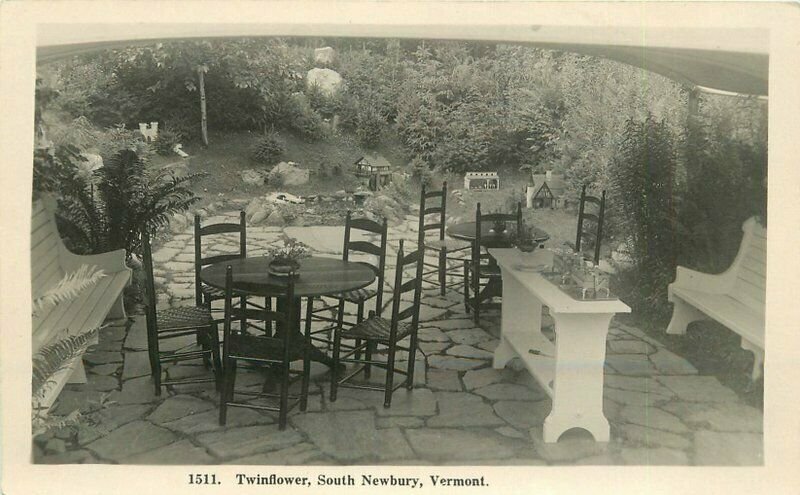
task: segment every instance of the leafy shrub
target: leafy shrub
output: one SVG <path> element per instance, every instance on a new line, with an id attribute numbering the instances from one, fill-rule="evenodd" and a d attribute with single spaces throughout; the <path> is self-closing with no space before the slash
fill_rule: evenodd
<path id="1" fill-rule="evenodd" d="M 304 139 L 310 141 L 316 141 L 321 140 L 324 136 L 323 120 L 320 114 L 313 109 L 306 98 L 301 94 L 294 94 L 291 99 L 291 103 L 289 108 L 288 127 L 295 133 Z"/>
<path id="2" fill-rule="evenodd" d="M 70 247 L 77 252 L 88 254 L 99 253 L 117 249 L 125 249 L 128 255 L 138 252 L 140 247 L 139 233 L 141 228 L 155 229 L 168 223 L 173 214 L 185 211 L 199 199 L 188 187 L 189 182 L 201 176 L 196 174 L 178 178 L 164 170 L 149 170 L 134 150 L 122 149 L 105 161 L 104 167 L 96 171 L 91 182 L 77 173 L 77 168 L 67 155 L 60 160 L 64 181 L 56 187 L 60 197 L 59 216 L 63 234 L 70 240 Z"/>
<path id="3" fill-rule="evenodd" d="M 152 152 L 150 145 L 144 141 L 143 137 L 138 130 L 134 131 L 126 128 L 124 123 L 107 129 L 98 136 L 98 142 L 97 147 L 102 158 L 106 162 L 122 150 L 126 150 L 133 151 L 140 159 L 145 160 Z"/>
<path id="4" fill-rule="evenodd" d="M 175 145 L 181 143 L 183 136 L 177 131 L 170 129 L 159 130 L 157 138 L 152 145 L 155 152 L 160 155 L 165 156 L 173 154 L 173 149 Z"/>
<path id="5" fill-rule="evenodd" d="M 649 114 L 644 121 L 628 120 L 614 164 L 613 186 L 625 219 L 626 234 L 631 239 L 632 257 L 636 275 L 628 295 L 631 305 L 646 315 L 664 317 L 670 313 L 666 297 L 667 285 L 671 282 L 674 275 L 677 250 L 676 240 L 679 235 L 676 219 L 675 183 L 676 155 L 673 135 L 664 121 L 658 121 Z"/>
<path id="6" fill-rule="evenodd" d="M 433 173 L 428 163 L 423 160 L 420 156 L 416 156 L 412 160 L 410 164 L 412 171 L 412 176 L 424 187 L 428 187 L 431 185 L 433 178 Z"/>
<path id="7" fill-rule="evenodd" d="M 359 143 L 362 147 L 370 149 L 379 145 L 386 127 L 386 119 L 375 106 L 367 104 L 361 106 L 356 116 L 355 129 L 356 136 Z"/>
<path id="8" fill-rule="evenodd" d="M 329 95 L 322 91 L 318 85 L 315 84 L 305 90 L 305 94 L 311 108 L 320 114 L 323 118 L 330 119 L 337 113 L 338 113 L 341 107 L 341 94 L 339 93 Z"/>
<path id="9" fill-rule="evenodd" d="M 271 164 L 284 153 L 285 149 L 276 132 L 269 132 L 255 142 L 251 148 L 250 153 L 252 160 L 261 164 Z"/>

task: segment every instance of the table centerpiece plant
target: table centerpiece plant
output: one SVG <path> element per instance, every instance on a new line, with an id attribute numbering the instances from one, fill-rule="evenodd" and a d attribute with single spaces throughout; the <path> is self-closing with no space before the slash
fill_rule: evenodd
<path id="1" fill-rule="evenodd" d="M 284 235 L 283 240 L 283 245 L 279 247 L 274 247 L 268 250 L 267 254 L 271 259 L 268 269 L 269 274 L 277 276 L 286 277 L 293 273 L 296 275 L 300 267 L 300 260 L 310 256 L 310 248 L 305 244 L 294 239 Z"/>

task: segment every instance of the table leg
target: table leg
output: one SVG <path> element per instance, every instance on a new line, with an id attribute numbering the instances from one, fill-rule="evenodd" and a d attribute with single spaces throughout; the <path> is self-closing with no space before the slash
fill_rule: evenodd
<path id="1" fill-rule="evenodd" d="M 596 441 L 605 442 L 609 440 L 609 424 L 603 413 L 603 386 L 606 340 L 609 324 L 613 314 L 579 313 L 554 313 L 556 340 L 556 359 L 552 409 L 550 415 L 545 419 L 543 432 L 544 442 L 556 442 L 561 434 L 570 428 L 579 427 L 590 432 Z"/>
<path id="2" fill-rule="evenodd" d="M 501 307 L 501 331 L 500 342 L 494 353 L 493 364 L 494 369 L 501 369 L 513 358 L 520 355 L 509 342 L 510 336 L 541 331 L 541 324 L 542 304 L 527 291 L 515 278 L 516 277 L 503 277 L 502 285 L 504 296 L 503 303 Z"/>
<path id="3" fill-rule="evenodd" d="M 292 338 L 304 343 L 304 345 L 310 346 L 310 360 L 322 363 L 329 367 L 333 367 L 333 359 L 326 354 L 311 343 L 304 341 L 305 337 L 300 331 L 301 311 L 301 302 L 300 298 L 296 298 L 294 304 L 294 317 L 295 325 L 291 330 L 294 334 Z M 282 297 L 277 299 L 276 310 L 280 312 L 285 311 L 286 305 L 286 298 Z M 285 324 L 277 325 L 276 332 L 281 332 L 285 331 Z"/>

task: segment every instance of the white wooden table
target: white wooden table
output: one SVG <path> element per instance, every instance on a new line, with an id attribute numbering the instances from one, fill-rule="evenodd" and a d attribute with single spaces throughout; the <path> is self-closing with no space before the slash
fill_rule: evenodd
<path id="1" fill-rule="evenodd" d="M 544 422 L 543 437 L 545 442 L 556 442 L 563 432 L 579 426 L 591 433 L 596 441 L 609 441 L 609 424 L 603 413 L 603 379 L 607 334 L 610 321 L 615 313 L 630 313 L 630 308 L 619 300 L 576 300 L 535 271 L 539 265 L 543 271 L 552 268 L 552 252 L 541 249 L 531 253 L 523 253 L 516 249 L 489 249 L 490 254 L 496 259 L 502 271 L 503 290 L 501 340 L 494 354 L 493 368 L 500 369 L 517 356 L 552 399 L 552 410 Z M 547 306 L 555 324 L 555 345 L 541 333 L 542 306 Z"/>

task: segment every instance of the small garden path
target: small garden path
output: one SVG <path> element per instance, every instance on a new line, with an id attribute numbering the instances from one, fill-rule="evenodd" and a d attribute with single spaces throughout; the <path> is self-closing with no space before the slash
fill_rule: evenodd
<path id="1" fill-rule="evenodd" d="M 441 298 L 433 287 L 424 288 L 416 385 L 412 391 L 399 390 L 390 409 L 383 409 L 380 393 L 342 388 L 336 403 L 328 401 L 329 375 L 325 366 L 312 366 L 312 384 L 308 412 L 292 411 L 286 431 L 278 430 L 275 414 L 243 409 L 230 410 L 227 427 L 217 425 L 218 397 L 211 384 L 188 385 L 155 397 L 148 367 L 145 316 L 136 313 L 129 322 L 103 330 L 99 344 L 86 355 L 88 383 L 66 387 L 55 407 L 55 414 L 66 414 L 79 407 L 85 413 L 82 425 L 54 430 L 35 439 L 35 461 L 42 463 L 333 465 L 370 464 L 501 465 L 593 464 L 604 465 L 763 465 L 762 411 L 744 404 L 735 393 L 711 376 L 703 376 L 688 362 L 639 329 L 613 319 L 608 339 L 604 397 L 604 411 L 611 424 L 611 442 L 595 443 L 585 432 L 568 431 L 557 444 L 542 443 L 541 426 L 550 409 L 550 399 L 517 361 L 503 370 L 491 369 L 491 354 L 498 342 L 499 314 L 491 311 L 478 326 L 464 312 L 463 295 L 454 291 Z M 175 234 L 154 253 L 160 305 L 194 304 L 192 232 Z M 261 255 L 285 233 L 311 245 L 318 255 L 341 256 L 342 227 L 255 227 L 248 229 L 248 255 Z M 388 266 L 392 266 L 399 239 L 416 242 L 416 217 L 408 216 L 408 222 L 390 230 Z M 257 369 L 242 369 L 236 385 L 260 388 L 265 375 Z M 167 367 L 171 377 L 209 373 L 202 366 L 184 364 Z M 213 247 L 219 253 L 237 249 L 234 237 Z M 236 211 L 206 220 L 236 219 Z"/>

